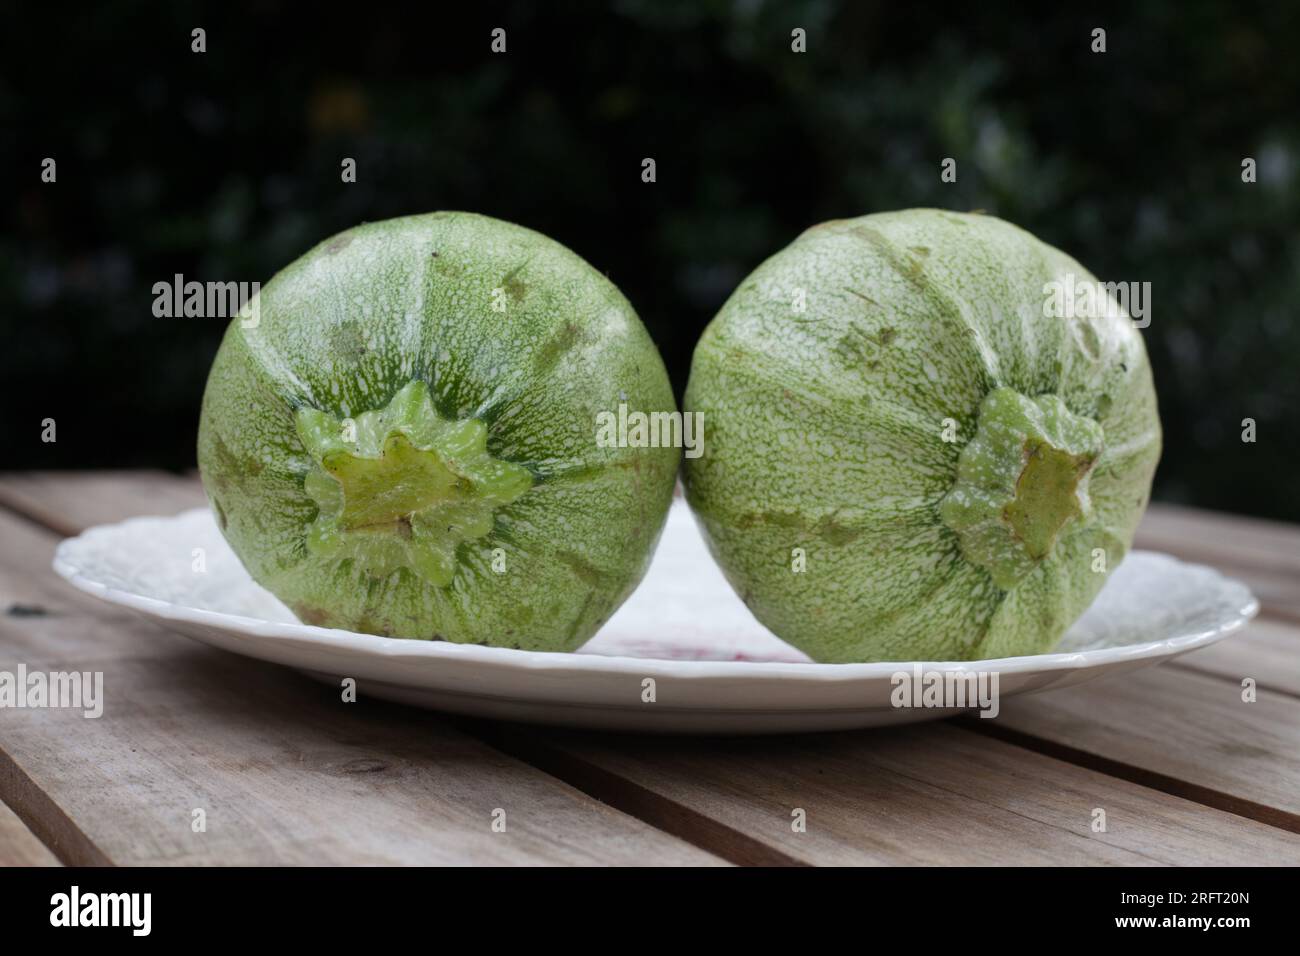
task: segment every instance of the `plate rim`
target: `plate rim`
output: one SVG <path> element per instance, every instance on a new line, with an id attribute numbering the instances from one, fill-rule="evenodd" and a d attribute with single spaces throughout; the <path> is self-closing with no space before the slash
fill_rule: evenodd
<path id="1" fill-rule="evenodd" d="M 278 640 L 303 640 L 361 654 L 397 658 L 443 659 L 489 666 L 552 672 L 596 672 L 608 675 L 708 680 L 728 678 L 795 680 L 817 683 L 835 683 L 877 679 L 915 668 L 943 673 L 990 672 L 1005 674 L 1066 671 L 1156 657 L 1172 657 L 1215 642 L 1245 627 L 1259 612 L 1259 601 L 1245 583 L 1199 562 L 1188 562 L 1162 552 L 1139 549 L 1129 552 L 1159 555 L 1181 566 L 1209 573 L 1240 593 L 1236 620 L 1205 630 L 1118 647 L 962 661 L 930 661 L 918 660 L 847 663 L 688 660 L 552 651 L 536 651 L 452 642 L 388 637 L 300 623 L 279 622 L 179 604 L 111 586 L 87 576 L 68 556 L 78 542 L 137 524 L 178 521 L 202 513 L 211 518 L 210 509 L 200 506 L 172 515 L 143 515 L 93 526 L 59 542 L 52 563 L 53 570 L 75 588 L 101 600 L 164 620 L 253 633 L 257 637 Z"/>

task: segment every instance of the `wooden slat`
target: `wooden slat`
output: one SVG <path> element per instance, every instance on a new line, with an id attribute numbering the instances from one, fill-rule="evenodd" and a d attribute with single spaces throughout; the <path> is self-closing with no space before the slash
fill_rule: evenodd
<path id="1" fill-rule="evenodd" d="M 1245 703 L 1237 681 L 1164 666 L 1040 695 L 1005 700 L 994 728 L 1033 738 L 1047 750 L 1243 815 L 1300 833 L 1300 702 L 1288 693 L 1271 691 L 1264 677 L 1255 703 Z"/>
<path id="2" fill-rule="evenodd" d="M 1264 613 L 1300 622 L 1300 527 L 1239 516 L 1232 516 L 1177 506 L 1156 504 L 1150 507 L 1139 528 L 1135 543 L 1137 547 L 1168 552 L 1183 559 L 1211 565 L 1247 583 L 1259 598 Z"/>
<path id="3" fill-rule="evenodd" d="M 1223 641 L 1174 660 L 1169 666 L 1176 669 L 1184 668 L 1224 678 L 1239 683 L 1246 678 L 1253 678 L 1261 688 L 1261 693 L 1282 692 L 1300 699 L 1300 626 L 1283 621 L 1259 618 L 1252 622 L 1241 632 Z"/>
<path id="4" fill-rule="evenodd" d="M 1150 506 L 1141 523 L 1139 534 L 1153 540 L 1166 540 L 1172 549 L 1203 549 L 1220 560 L 1239 560 L 1244 564 L 1286 567 L 1300 574 L 1300 526 L 1241 515 L 1234 515 L 1175 505 L 1155 503 Z"/>
<path id="5" fill-rule="evenodd" d="M 63 536 L 75 535 L 89 526 L 139 515 L 174 514 L 186 509 L 206 505 L 206 499 L 196 476 L 181 477 L 158 471 L 111 471 L 107 472 L 48 472 L 10 473 L 0 476 L 0 505 L 25 516 Z"/>
<path id="6" fill-rule="evenodd" d="M 26 826 L 8 806 L 0 802 L 0 867 L 35 866 L 58 866 L 58 860 L 50 851 Z"/>
<path id="7" fill-rule="evenodd" d="M 634 741 L 530 731 L 516 733 L 513 744 L 530 759 L 553 765 L 591 791 L 667 828 L 684 818 L 684 832 L 711 831 L 708 844 L 738 859 L 753 851 L 755 837 L 795 862 L 902 863 L 1114 862 L 1117 848 L 1071 814 L 1062 797 L 1108 810 L 1110 833 L 1130 854 L 1161 862 L 1300 863 L 1295 802 L 1299 793 L 1296 689 L 1300 689 L 1300 650 L 1293 627 L 1261 620 L 1241 634 L 1168 667 L 1002 704 L 1013 719 L 961 723 L 986 741 L 957 748 L 950 729 L 923 727 L 833 738 L 801 738 L 786 745 L 696 743 L 641 746 Z M 1224 567 L 1198 539 L 1209 528 L 1234 544 L 1236 565 L 1224 569 L 1254 585 L 1278 576 L 1269 563 L 1289 549 L 1296 532 L 1282 526 L 1265 526 L 1260 555 L 1250 551 L 1250 535 L 1225 533 L 1224 521 L 1180 509 L 1157 517 L 1163 539 L 1144 544 Z M 786 807 L 815 801 L 830 822 L 818 835 L 789 833 Z M 1255 675 L 1268 706 L 1241 713 L 1237 682 Z M 1160 719 L 1159 733 L 1132 734 L 1127 728 Z M 971 787 L 972 766 L 988 777 L 983 786 Z M 1073 732 L 1087 730 L 1098 738 L 1095 747 Z M 945 804 L 944 794 L 962 794 L 965 799 Z M 1185 524 L 1188 518 L 1207 518 L 1207 526 Z M 1119 806 L 1127 824 L 1115 829 Z M 671 808 L 684 804 L 690 817 Z M 1005 740 L 990 737 L 994 726 Z"/>
<path id="8" fill-rule="evenodd" d="M 364 701 L 343 705 L 338 692 L 282 668 L 207 649 L 74 591 L 48 571 L 55 538 L 24 519 L 0 512 L 0 608 L 23 610 L 0 615 L 0 666 L 103 672 L 106 707 L 99 720 L 62 709 L 9 709 L 0 723 L 0 795 L 64 862 L 272 864 L 452 863 L 713 864 L 720 860 L 615 810 L 418 710 Z M 123 511 L 112 498 L 115 480 L 102 477 L 94 483 L 95 503 L 79 503 L 79 522 L 98 507 L 102 521 Z M 127 497 L 156 512 L 165 495 L 156 488 Z M 194 809 L 206 811 L 207 832 L 192 832 Z M 493 832 L 493 812 L 505 810 L 506 832 Z M 73 513 L 36 497 L 37 504 L 68 516 Z"/>
<path id="9" fill-rule="evenodd" d="M 1275 667 L 1290 634 L 1263 628 L 1186 659 L 1185 664 L 1002 704 L 1015 720 L 928 725 L 867 733 L 736 741 L 613 737 L 518 729 L 499 730 L 468 720 L 464 726 L 621 808 L 738 862 L 800 863 L 966 862 L 1217 863 L 1299 862 L 1294 809 L 1284 796 L 1293 771 L 1292 710 L 1275 701 L 1243 723 L 1223 722 L 1232 709 L 1216 704 L 1217 731 L 1206 732 L 1199 695 L 1236 694 L 1234 671 L 1247 666 L 1269 675 L 1260 693 L 1290 693 L 1295 670 Z M 65 487 L 47 479 L 45 490 L 6 495 L 0 480 L 0 499 L 66 514 L 79 514 Z M 1119 689 L 1157 673 L 1169 684 L 1155 701 Z M 1125 723 L 1141 723 L 1156 714 L 1169 723 L 1120 747 Z M 1232 788 L 1226 778 L 1252 762 L 1263 786 Z M 153 491 L 132 493 L 141 513 L 162 511 Z M 808 811 L 808 833 L 790 830 L 790 811 L 799 806 Z M 1092 721 L 1104 744 L 1062 730 Z M 1091 832 L 1093 808 L 1107 811 L 1107 833 Z M 229 655 L 217 655 L 205 668 L 237 667 Z M 1065 697 L 1095 690 L 1103 696 L 1083 704 Z M 99 475 L 82 479 L 102 488 L 118 478 Z M 159 685 L 153 676 L 137 679 L 143 693 Z M 1181 557 L 1217 564 L 1213 557 L 1182 551 Z M 238 721 L 238 715 L 212 714 L 207 721 Z M 983 732 L 993 722 L 1010 742 Z M 1232 769 L 1219 772 L 1211 765 L 1226 760 Z M 402 710 L 400 722 L 422 719 Z"/>
<path id="10" fill-rule="evenodd" d="M 687 834 L 740 862 L 784 862 L 842 865 L 907 864 L 1003 865 L 1007 864 L 1240 865 L 1300 862 L 1300 836 L 1016 747 L 948 723 L 863 732 L 763 739 L 647 738 L 548 731 L 508 730 L 500 744 L 573 780 L 589 792 L 671 830 Z M 795 832 L 792 813 L 801 808 L 806 815 L 806 832 Z M 1093 832 L 1094 810 L 1105 811 L 1106 832 Z"/>

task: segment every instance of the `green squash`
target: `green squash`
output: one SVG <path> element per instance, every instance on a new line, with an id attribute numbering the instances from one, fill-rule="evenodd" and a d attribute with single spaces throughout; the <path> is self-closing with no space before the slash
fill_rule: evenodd
<path id="1" fill-rule="evenodd" d="M 1098 307 L 1083 317 L 1048 317 L 1049 282 L 1096 282 L 1071 258 L 996 217 L 911 209 L 815 226 L 756 269 L 727 301 L 696 348 L 683 408 L 705 415 L 704 455 L 683 463 L 686 493 L 716 560 L 759 621 L 818 661 L 969 660 L 1045 652 L 1086 607 L 1128 549 L 1148 498 L 1161 440 L 1155 393 L 1143 343 L 1130 318 Z"/>
<path id="2" fill-rule="evenodd" d="M 613 284 L 564 246 L 522 227 L 471 214 L 437 213 L 363 225 L 325 241 L 277 275 L 260 293 L 256 319 L 232 320 L 212 367 L 203 402 L 197 454 L 206 492 L 224 535 L 251 575 L 308 623 L 391 636 L 492 644 L 535 650 L 573 650 L 594 633 L 642 578 L 666 517 L 680 452 L 673 448 L 600 447 L 596 415 L 618 408 L 673 412 L 676 406 L 661 358 L 631 307 Z"/>

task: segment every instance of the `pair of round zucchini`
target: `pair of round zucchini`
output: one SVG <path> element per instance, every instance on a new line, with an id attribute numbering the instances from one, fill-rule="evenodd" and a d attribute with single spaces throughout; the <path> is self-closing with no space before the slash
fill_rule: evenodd
<path id="1" fill-rule="evenodd" d="M 1011 225 L 985 216 L 916 209 L 824 224 L 809 230 L 747 278 L 707 329 L 696 350 L 684 406 L 704 416 L 703 455 L 684 460 L 683 485 L 713 554 L 759 621 L 818 661 L 971 659 L 1046 651 L 1087 605 L 1128 547 L 1148 494 L 1161 440 L 1154 391 L 1142 341 L 1129 320 L 1112 308 L 1058 318 L 1042 308 L 1051 282 L 1095 282 L 1075 261 Z M 223 533 L 252 576 L 308 623 L 394 636 L 567 652 L 581 646 L 631 593 L 647 567 L 671 500 L 681 449 L 597 440 L 597 423 L 623 406 L 647 414 L 677 411 L 663 363 L 631 306 L 613 284 L 560 244 L 527 229 L 473 214 L 437 213 L 360 226 L 324 242 L 276 276 L 259 295 L 257 321 L 232 320 L 215 361 L 204 398 L 197 453 L 204 484 Z"/>

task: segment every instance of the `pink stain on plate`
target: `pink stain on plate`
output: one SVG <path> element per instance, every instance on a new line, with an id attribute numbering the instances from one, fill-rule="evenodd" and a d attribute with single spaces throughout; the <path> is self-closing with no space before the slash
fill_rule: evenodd
<path id="1" fill-rule="evenodd" d="M 756 662 L 807 663 L 808 659 L 794 650 L 777 648 L 754 652 L 725 647 L 715 648 L 655 641 L 621 640 L 603 642 L 597 647 L 585 648 L 579 653 L 587 653 L 603 656 L 624 656 L 645 659 Z"/>

